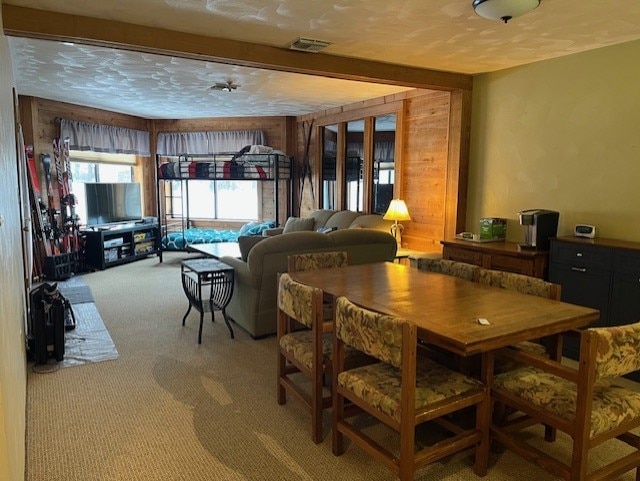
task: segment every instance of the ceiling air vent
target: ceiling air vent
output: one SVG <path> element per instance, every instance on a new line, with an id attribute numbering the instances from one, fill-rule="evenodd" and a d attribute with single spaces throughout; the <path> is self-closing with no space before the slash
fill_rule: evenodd
<path id="1" fill-rule="evenodd" d="M 331 43 L 319 40 L 313 39 L 303 38 L 299 38 L 290 44 L 289 44 L 288 48 L 294 50 L 316 53 L 330 45 Z"/>

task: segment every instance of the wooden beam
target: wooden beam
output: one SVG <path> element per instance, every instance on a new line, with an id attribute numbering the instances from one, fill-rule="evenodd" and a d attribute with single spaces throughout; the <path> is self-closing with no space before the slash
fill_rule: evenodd
<path id="1" fill-rule="evenodd" d="M 334 78 L 439 90 L 472 90 L 472 76 L 468 75 L 332 55 L 294 51 L 289 49 L 219 38 L 115 21 L 3 4 L 2 9 L 4 35 L 71 42 L 199 60 Z"/>

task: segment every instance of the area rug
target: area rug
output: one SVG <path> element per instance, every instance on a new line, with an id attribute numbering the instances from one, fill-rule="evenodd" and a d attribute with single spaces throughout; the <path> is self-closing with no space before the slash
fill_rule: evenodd
<path id="1" fill-rule="evenodd" d="M 115 359 L 119 356 L 112 339 L 100 315 L 94 302 L 90 287 L 85 284 L 81 276 L 76 276 L 64 282 L 58 282 L 58 288 L 64 297 L 69 300 L 76 322 L 76 328 L 65 332 L 65 352 L 63 361 L 57 364 L 59 368 L 69 367 Z"/>

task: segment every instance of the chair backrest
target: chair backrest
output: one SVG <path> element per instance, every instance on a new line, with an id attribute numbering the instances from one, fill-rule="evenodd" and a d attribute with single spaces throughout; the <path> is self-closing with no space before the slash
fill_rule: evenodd
<path id="1" fill-rule="evenodd" d="M 344 251 L 328 251 L 326 252 L 319 252 L 295 254 L 288 256 L 288 272 L 300 272 L 328 268 L 343 267 L 348 265 L 348 254 Z"/>
<path id="2" fill-rule="evenodd" d="M 426 270 L 432 272 L 440 273 L 472 281 L 476 280 L 478 271 L 480 270 L 480 267 L 472 264 L 444 259 L 419 258 L 417 261 L 417 265 L 418 269 Z"/>
<path id="3" fill-rule="evenodd" d="M 521 274 L 481 268 L 478 273 L 478 282 L 483 284 L 515 291 L 522 293 L 555 300 L 560 300 L 561 290 L 561 286 L 538 278 Z"/>
<path id="4" fill-rule="evenodd" d="M 621 326 L 593 328 L 587 330 L 597 334 L 597 349 L 595 367 L 596 379 L 601 379 L 618 377 L 635 371 L 640 370 L 640 322 Z"/>
<path id="5" fill-rule="evenodd" d="M 278 283 L 278 295 L 277 300 L 279 309 L 292 319 L 306 326 L 311 328 L 316 320 L 317 313 L 321 313 L 322 294 L 322 290 L 296 282 L 288 274 L 284 273 L 280 275 Z"/>
<path id="6" fill-rule="evenodd" d="M 346 344 L 381 361 L 394 366 L 400 368 L 402 363 L 402 352 L 403 326 L 407 321 L 365 309 L 354 304 L 345 297 L 339 297 L 336 301 L 335 323 L 334 327 L 335 335 Z"/>

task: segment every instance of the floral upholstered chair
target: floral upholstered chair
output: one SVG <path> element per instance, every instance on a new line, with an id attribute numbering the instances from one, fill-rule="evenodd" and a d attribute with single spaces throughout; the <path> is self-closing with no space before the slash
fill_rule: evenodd
<path id="1" fill-rule="evenodd" d="M 277 374 L 278 379 L 277 392 L 278 405 L 286 404 L 287 391 L 301 400 L 312 416 L 312 426 L 311 433 L 313 441 L 317 443 L 322 441 L 322 411 L 331 405 L 331 395 L 323 396 L 323 381 L 331 350 L 331 336 L 325 334 L 322 306 L 323 294 L 322 290 L 293 281 L 289 275 L 285 273 L 279 276 L 277 300 L 278 312 L 277 331 L 278 351 Z M 300 384 L 295 382 L 291 375 L 300 372 L 312 383 L 310 395 Z M 294 330 L 294 321 L 308 329 Z"/>
<path id="2" fill-rule="evenodd" d="M 288 272 L 300 272 L 321 269 L 348 266 L 348 253 L 344 251 L 328 251 L 326 252 L 321 252 L 297 254 L 288 256 Z"/>
<path id="3" fill-rule="evenodd" d="M 345 297 L 336 299 L 336 316 L 334 330 L 333 407 L 333 453 L 340 456 L 344 451 L 343 438 L 345 436 L 404 481 L 413 479 L 416 470 L 439 459 L 470 447 L 475 446 L 475 473 L 485 475 L 488 455 L 488 437 L 489 401 L 487 388 L 477 380 L 446 368 L 425 357 L 416 357 L 417 333 L 415 325 L 401 319 L 367 310 L 352 303 Z M 387 450 L 361 430 L 357 422 L 349 422 L 344 401 L 349 401 L 349 415 L 365 411 L 398 432 L 400 441 L 399 454 Z M 415 426 L 428 421 L 435 421 L 454 433 L 453 437 L 416 450 Z M 345 349 L 347 345 L 376 358 L 381 362 L 352 369 L 344 368 Z M 470 406 L 475 406 L 477 413 L 475 426 L 466 429 L 453 425 L 452 421 L 442 417 Z"/>
<path id="4" fill-rule="evenodd" d="M 494 424 L 492 431 L 495 440 L 541 466 L 558 478 L 573 481 L 616 479 L 625 472 L 636 469 L 636 479 L 640 479 L 640 437 L 630 431 L 640 427 L 640 392 L 636 389 L 625 387 L 615 379 L 625 374 L 640 370 L 640 323 L 622 326 L 587 329 L 580 333 L 580 355 L 578 368 L 574 369 L 524 351 L 506 349 L 498 353 L 513 358 L 526 366 L 494 376 L 492 387 L 492 398 L 524 414 L 522 420 L 511 420 L 508 427 Z M 573 440 L 571 459 L 564 462 L 530 446 L 513 426 L 528 427 L 527 418 L 553 427 L 568 434 Z M 634 447 L 632 452 L 591 473 L 587 472 L 590 449 L 615 438 Z"/>
<path id="5" fill-rule="evenodd" d="M 495 270 L 480 268 L 478 275 L 478 283 L 516 291 L 522 293 L 555 300 L 560 300 L 561 286 L 544 280 L 540 278 L 519 274 Z"/>
<path id="6" fill-rule="evenodd" d="M 475 265 L 461 262 L 443 259 L 420 258 L 416 260 L 418 269 L 439 273 L 452 276 L 471 281 L 475 281 L 477 278 L 478 272 L 481 268 Z"/>
<path id="7" fill-rule="evenodd" d="M 495 287 L 516 291 L 523 294 L 533 295 L 554 300 L 560 300 L 561 292 L 561 285 L 548 282 L 540 278 L 533 277 L 520 274 L 481 268 L 478 272 L 478 283 Z M 546 354 L 546 348 L 542 344 L 535 342 L 523 342 L 516 345 L 515 348 L 526 350 L 530 352 L 542 355 Z M 496 366 L 498 370 L 503 371 L 512 368 L 514 364 L 508 361 Z M 560 359 L 561 344 L 554 345 L 554 359 Z"/>
<path id="8" fill-rule="evenodd" d="M 337 267 L 343 267 L 348 265 L 348 253 L 345 251 L 328 251 L 326 252 L 321 252 L 294 254 L 288 256 L 288 272 L 304 272 L 312 270 L 325 269 Z M 333 320 L 333 297 L 325 294 L 323 301 L 323 320 Z"/>

